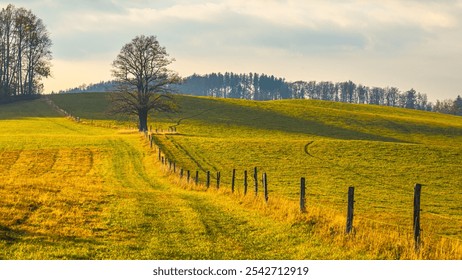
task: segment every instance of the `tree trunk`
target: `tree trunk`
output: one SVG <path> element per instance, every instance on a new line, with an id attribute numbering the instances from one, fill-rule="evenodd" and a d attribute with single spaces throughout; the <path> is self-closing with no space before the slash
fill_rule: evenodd
<path id="1" fill-rule="evenodd" d="M 139 123 L 139 131 L 147 131 L 147 118 L 148 114 L 147 110 L 140 110 L 138 111 Z"/>

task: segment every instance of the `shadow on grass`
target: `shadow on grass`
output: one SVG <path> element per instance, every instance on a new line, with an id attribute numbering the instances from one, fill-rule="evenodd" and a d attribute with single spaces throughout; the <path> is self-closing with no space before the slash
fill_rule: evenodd
<path id="1" fill-rule="evenodd" d="M 359 131 L 324 123 L 314 118 L 309 120 L 295 117 L 280 113 L 262 106 L 250 106 L 240 105 L 223 101 L 218 99 L 204 99 L 185 97 L 181 99 L 182 112 L 176 115 L 167 116 L 165 115 L 160 117 L 165 121 L 175 121 L 181 120 L 180 125 L 192 120 L 201 122 L 208 125 L 233 125 L 245 127 L 252 129 L 261 129 L 271 131 L 277 131 L 296 134 L 303 134 L 316 135 L 324 137 L 347 140 L 363 140 L 393 142 L 403 142 L 402 140 L 390 137 L 369 133 Z M 200 112 L 206 112 L 201 115 Z"/>

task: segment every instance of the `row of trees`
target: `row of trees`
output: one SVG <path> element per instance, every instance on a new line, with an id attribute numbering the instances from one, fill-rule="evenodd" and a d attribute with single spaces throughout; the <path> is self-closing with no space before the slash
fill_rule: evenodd
<path id="1" fill-rule="evenodd" d="M 17 8 L 11 4 L 4 8 L 0 12 L 0 101 L 8 100 L 15 97 L 38 94 L 43 91 L 43 85 L 40 79 L 51 76 L 51 47 L 52 43 L 45 26 L 40 18 L 39 18 L 30 11 L 23 8 Z"/>
<path id="2" fill-rule="evenodd" d="M 205 75 L 194 75 L 187 77 L 182 85 L 178 86 L 178 91 L 189 94 L 228 98 L 237 98 L 255 100 L 300 99 L 314 99 L 343 102 L 361 104 L 372 104 L 416 109 L 423 110 L 432 110 L 432 104 L 428 102 L 427 96 L 417 92 L 413 89 L 402 93 L 397 87 L 388 87 L 384 88 L 376 87 L 368 87 L 360 84 L 356 84 L 351 81 L 334 83 L 333 82 L 299 81 L 290 83 L 281 78 L 253 73 L 248 74 L 220 73 L 213 73 Z"/>
<path id="3" fill-rule="evenodd" d="M 58 91 L 59 94 L 64 93 L 73 93 L 94 92 L 109 92 L 114 91 L 117 87 L 117 83 L 114 81 L 101 81 L 98 83 L 83 84 L 74 88 L 70 88 L 63 90 Z M 51 93 L 54 94 L 54 92 Z"/>
<path id="4" fill-rule="evenodd" d="M 227 72 L 226 74 L 215 73 L 204 75 L 199 75 L 195 74 L 184 79 L 183 83 L 175 88 L 177 91 L 188 94 L 204 96 L 208 96 L 226 98 L 236 98 L 254 100 L 266 100 L 285 99 L 292 98 L 291 94 L 290 85 L 284 79 L 266 75 L 252 74 L 236 74 Z"/>
<path id="5" fill-rule="evenodd" d="M 462 98 L 459 94 L 455 100 L 447 99 L 440 101 L 439 99 L 433 106 L 433 111 L 439 112 L 447 114 L 452 114 L 462 116 Z"/>

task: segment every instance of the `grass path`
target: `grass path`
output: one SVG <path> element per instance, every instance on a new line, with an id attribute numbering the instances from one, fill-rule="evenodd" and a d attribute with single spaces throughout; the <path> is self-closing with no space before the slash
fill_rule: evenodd
<path id="1" fill-rule="evenodd" d="M 306 228 L 276 221 L 259 213 L 239 205 L 232 198 L 212 193 L 185 190 L 174 185 L 163 176 L 154 162 L 154 155 L 149 155 L 145 148 L 140 148 L 139 139 L 112 141 L 114 152 L 113 161 L 116 181 L 119 186 L 115 188 L 114 202 L 109 223 L 116 232 L 127 230 L 127 234 L 134 234 L 130 241 L 119 240 L 120 247 L 115 251 L 143 259 L 259 259 L 336 258 L 344 255 L 339 248 L 335 249 L 318 242 L 310 236 Z"/>

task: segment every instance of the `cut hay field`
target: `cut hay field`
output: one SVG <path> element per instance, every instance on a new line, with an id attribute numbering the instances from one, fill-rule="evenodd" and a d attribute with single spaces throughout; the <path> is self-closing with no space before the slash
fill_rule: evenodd
<path id="1" fill-rule="evenodd" d="M 0 258 L 80 258 L 143 259 L 147 258 L 202 259 L 462 259 L 462 219 L 462 119 L 458 117 L 404 109 L 303 100 L 256 102 L 237 100 L 178 96 L 181 112 L 174 114 L 156 114 L 151 116 L 152 130 L 164 131 L 171 126 L 176 126 L 176 133 L 158 133 L 153 136 L 167 157 L 186 170 L 199 171 L 203 183 L 205 171 L 221 172 L 222 183 L 220 191 L 187 185 L 176 176 L 166 174 L 145 139 L 137 133 L 126 129 L 131 122 L 127 119 L 117 119 L 106 114 L 107 100 L 104 94 L 74 94 L 49 97 L 59 106 L 82 120 L 79 124 L 59 116 L 42 101 L 25 102 L 29 110 L 18 109 L 17 104 L 3 106 L 0 115 L 0 167 L 0 211 L 5 214 L 0 222 Z M 414 252 L 412 237 L 413 185 L 423 183 L 422 202 L 422 249 Z M 255 199 L 250 186 L 248 195 L 243 197 L 243 171 L 249 171 L 249 186 L 254 185 L 250 174 L 254 167 L 268 175 L 269 201 L 265 205 L 261 193 Z M 349 186 L 356 186 L 354 235 L 344 235 L 347 190 Z M 307 214 L 298 214 L 298 197 L 300 176 L 307 179 Z M 233 168 L 237 170 L 237 192 L 233 195 L 229 193 Z"/>

